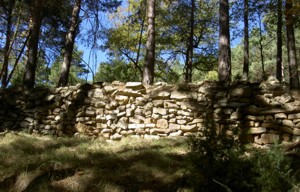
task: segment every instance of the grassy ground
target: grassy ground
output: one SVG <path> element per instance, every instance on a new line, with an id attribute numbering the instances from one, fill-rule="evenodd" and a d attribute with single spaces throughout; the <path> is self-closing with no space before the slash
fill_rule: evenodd
<path id="1" fill-rule="evenodd" d="M 45 192 L 50 191 L 74 191 L 78 192 L 83 191 L 107 191 L 111 192 L 126 191 L 191 191 L 187 185 L 187 181 L 190 174 L 188 171 L 189 164 L 187 156 L 188 150 L 187 142 L 183 139 L 144 140 L 131 138 L 116 142 L 109 142 L 98 139 L 94 140 L 81 138 L 57 138 L 42 136 L 34 136 L 23 133 L 9 133 L 0 136 L 0 191 L 41 191 Z"/>
<path id="2" fill-rule="evenodd" d="M 155 192 L 222 191 L 289 191 L 300 191 L 300 164 L 298 156 L 300 143 L 294 146 L 292 151 L 279 150 L 279 145 L 273 149 L 259 149 L 251 147 L 241 153 L 233 149 L 232 155 L 224 159 L 222 155 L 229 150 L 224 146 L 210 141 L 197 140 L 202 142 L 199 149 L 209 150 L 204 153 L 190 152 L 191 139 L 189 143 L 185 138 L 150 140 L 129 138 L 114 142 L 109 142 L 101 139 L 54 137 L 31 135 L 20 132 L 1 132 L 0 137 L 0 192 L 62 192 L 66 191 L 77 192 L 113 192 L 126 191 L 131 192 L 140 191 Z M 213 155 L 216 159 L 210 159 L 208 154 Z"/>

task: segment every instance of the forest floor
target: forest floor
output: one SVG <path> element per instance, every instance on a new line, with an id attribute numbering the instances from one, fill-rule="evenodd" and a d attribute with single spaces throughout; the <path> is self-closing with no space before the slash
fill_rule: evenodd
<path id="1" fill-rule="evenodd" d="M 107 191 L 111 192 L 126 191 L 193 191 L 188 186 L 187 182 L 191 176 L 190 169 L 191 164 L 188 157 L 189 149 L 187 139 L 164 139 L 156 140 L 136 139 L 130 138 L 119 141 L 107 141 L 99 139 L 54 137 L 30 135 L 17 132 L 19 133 L 7 133 L 0 136 L 0 191 L 12 191 L 16 192 L 27 191 L 41 191 L 45 192 L 56 191 L 74 191 L 78 192 L 85 191 Z"/>
<path id="2" fill-rule="evenodd" d="M 267 148 L 261 149 L 251 146 L 241 153 L 233 150 L 231 156 L 226 157 L 230 159 L 218 158 L 212 162 L 201 154 L 191 151 L 192 140 L 185 138 L 168 138 L 156 140 L 130 138 L 126 138 L 119 141 L 107 141 L 103 139 L 93 139 L 85 137 L 55 137 L 27 134 L 23 132 L 0 132 L 0 192 L 104 192 L 178 192 L 201 191 L 274 191 L 275 187 L 279 191 L 300 191 L 300 163 L 299 158 L 300 142 L 289 145 L 278 145 L 273 148 Z M 216 155 L 224 154 L 229 149 L 214 142 L 210 144 L 207 140 L 204 146 Z M 284 151 L 278 150 L 283 147 Z M 201 167 L 202 172 L 198 169 Z"/>

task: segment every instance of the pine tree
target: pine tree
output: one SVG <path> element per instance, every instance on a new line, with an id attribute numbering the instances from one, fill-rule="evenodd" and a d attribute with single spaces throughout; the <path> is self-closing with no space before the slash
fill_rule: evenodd
<path id="1" fill-rule="evenodd" d="M 30 89 L 34 88 L 35 82 L 35 75 L 37 66 L 38 48 L 39 41 L 40 35 L 40 31 L 42 20 L 42 13 L 44 5 L 44 0 L 36 0 L 34 1 L 33 2 L 33 7 L 30 20 L 30 35 L 28 45 L 28 57 L 26 65 L 25 72 L 23 80 L 23 84 L 26 89 Z"/>
<path id="2" fill-rule="evenodd" d="M 219 66 L 218 75 L 219 81 L 224 82 L 230 82 L 231 80 L 231 56 L 230 43 L 229 22 L 229 4 L 228 0 L 220 0 L 219 3 L 219 25 L 220 29 L 219 34 Z"/>
<path id="3" fill-rule="evenodd" d="M 58 82 L 57 87 L 67 86 L 68 82 L 69 72 L 70 74 L 70 68 L 72 60 L 72 56 L 75 42 L 76 35 L 76 31 L 78 27 L 79 23 L 79 17 L 82 1 L 80 0 L 76 0 L 75 4 L 74 5 L 72 15 L 70 27 L 66 35 L 66 40 L 64 50 L 64 57 L 61 69 L 61 74 Z"/>
<path id="4" fill-rule="evenodd" d="M 147 15 L 148 20 L 147 39 L 146 48 L 146 52 L 145 63 L 143 73 L 143 83 L 147 85 L 153 84 L 154 78 L 155 55 L 155 0 L 149 0 L 147 1 L 148 11 L 148 17 Z"/>
<path id="5" fill-rule="evenodd" d="M 296 54 L 295 38 L 294 31 L 294 19 L 292 14 L 291 11 L 293 8 L 293 4 L 291 0 L 286 0 L 285 6 L 286 12 L 285 11 L 286 21 L 286 26 L 287 40 L 288 60 L 289 65 L 290 85 L 290 89 L 298 89 L 300 88 L 298 72 L 298 66 Z"/>

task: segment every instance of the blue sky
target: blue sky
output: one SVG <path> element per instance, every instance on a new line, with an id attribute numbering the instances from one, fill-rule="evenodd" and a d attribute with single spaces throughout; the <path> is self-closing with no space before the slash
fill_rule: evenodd
<path id="1" fill-rule="evenodd" d="M 108 56 L 106 52 L 101 50 L 91 50 L 91 48 L 84 46 L 80 41 L 82 40 L 78 39 L 77 40 L 78 49 L 84 51 L 83 58 L 84 61 L 92 68 L 93 68 L 94 73 L 96 73 L 98 69 L 100 63 L 103 62 L 108 61 Z M 101 21 L 105 28 L 111 26 L 111 21 L 107 18 L 109 17 L 109 13 L 101 13 L 100 18 L 101 16 Z M 86 34 L 86 29 L 90 28 L 89 22 L 87 21 L 83 21 L 81 24 L 81 29 L 83 29 L 82 34 Z M 122 1 L 122 3 L 121 7 L 123 7 L 127 6 L 128 1 L 126 0 L 127 1 Z M 88 77 L 88 80 L 92 80 L 92 74 L 91 71 Z M 101 39 L 100 38 L 99 42 L 102 43 Z"/>
<path id="2" fill-rule="evenodd" d="M 77 39 L 77 43 L 78 49 L 84 52 L 83 56 L 83 60 L 92 68 L 94 73 L 96 73 L 98 69 L 99 63 L 104 62 L 108 60 L 108 57 L 105 51 L 99 50 L 91 49 L 91 47 L 88 47 L 83 44 L 81 39 Z M 82 30 L 81 33 L 81 34 L 88 35 L 86 31 L 89 27 L 89 23 L 87 21 L 83 21 L 81 25 Z M 90 72 L 88 76 L 88 80 L 92 80 L 92 72 Z M 105 23 L 108 23 L 107 16 L 106 16 L 102 18 L 107 21 L 103 22 Z M 100 39 L 100 43 L 102 42 Z"/>

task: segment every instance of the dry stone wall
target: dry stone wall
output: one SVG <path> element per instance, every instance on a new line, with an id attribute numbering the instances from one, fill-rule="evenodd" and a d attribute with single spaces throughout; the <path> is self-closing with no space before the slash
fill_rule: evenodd
<path id="1" fill-rule="evenodd" d="M 59 136 L 64 134 L 73 135 L 83 134 L 94 138 L 101 137 L 108 139 L 117 140 L 123 137 L 135 137 L 152 138 L 186 136 L 194 135 L 212 126 L 220 133 L 231 135 L 237 135 L 242 142 L 254 142 L 258 144 L 271 144 L 277 141 L 293 142 L 300 141 L 300 101 L 295 94 L 287 93 L 274 77 L 267 80 L 259 84 L 247 84 L 243 83 L 231 85 L 227 85 L 214 82 L 201 82 L 193 84 L 177 85 L 171 85 L 164 83 L 157 83 L 152 86 L 145 87 L 140 82 L 131 82 L 125 83 L 115 82 L 111 84 L 103 83 L 97 83 L 93 85 L 86 84 L 68 87 L 53 89 L 37 88 L 31 91 L 26 91 L 21 88 L 13 88 L 0 91 L 0 130 L 9 129 L 14 130 L 25 129 L 32 133 L 57 135 Z"/>

